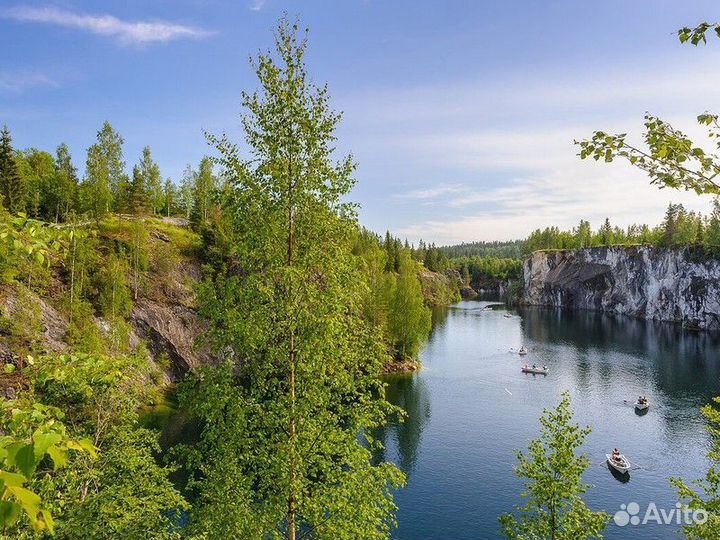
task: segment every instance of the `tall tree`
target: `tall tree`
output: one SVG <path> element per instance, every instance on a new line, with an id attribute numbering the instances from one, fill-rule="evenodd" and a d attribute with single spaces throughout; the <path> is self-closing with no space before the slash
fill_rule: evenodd
<path id="1" fill-rule="evenodd" d="M 194 223 L 201 223 L 207 221 L 209 217 L 211 205 L 216 189 L 216 181 L 213 175 L 212 162 L 209 157 L 204 157 L 200 163 L 198 172 L 195 181 L 193 200 L 193 208 L 192 215 Z"/>
<path id="2" fill-rule="evenodd" d="M 113 203 L 117 202 L 120 207 L 127 204 L 126 196 L 129 189 L 129 180 L 125 172 L 125 163 L 123 159 L 123 148 L 124 140 L 113 128 L 107 120 L 97 134 L 97 142 L 88 149 L 86 168 L 86 176 L 83 186 L 85 205 L 86 209 L 90 211 L 94 217 L 98 218 L 115 208 Z M 117 207 L 121 210 L 125 209 Z"/>
<path id="3" fill-rule="evenodd" d="M 197 176 L 197 172 L 188 164 L 184 170 L 178 197 L 178 204 L 186 219 L 190 219 L 192 211 L 195 206 L 194 200 L 195 186 Z"/>
<path id="4" fill-rule="evenodd" d="M 230 368 L 194 381 L 208 390 L 202 408 L 206 429 L 201 461 L 200 500 L 213 499 L 213 516 L 196 506 L 191 521 L 209 537 L 286 537 L 291 540 L 299 537 L 346 539 L 387 537 L 395 516 L 391 489 L 402 481 L 402 475 L 392 464 L 373 464 L 370 450 L 361 441 L 371 442 L 366 431 L 382 422 L 388 409 L 377 374 L 384 361 L 381 342 L 362 316 L 363 279 L 350 249 L 356 225 L 354 207 L 343 199 L 354 184 L 352 159 L 333 160 L 334 131 L 340 117 L 329 109 L 327 89 L 310 84 L 304 63 L 306 40 L 298 40 L 297 27 L 283 20 L 276 33 L 277 55 L 261 54 L 254 64 L 261 90 L 243 96 L 247 115 L 242 118 L 251 159 L 241 160 L 238 146 L 226 139 L 210 138 L 220 154 L 220 162 L 235 186 L 226 205 L 234 236 L 233 270 L 202 290 L 202 313 L 210 319 L 214 343 L 239 361 L 235 373 Z M 222 462 L 214 460 L 219 445 L 234 447 Z M 217 500 L 216 492 L 239 494 Z"/>
<path id="5" fill-rule="evenodd" d="M 167 178 L 165 181 L 163 188 L 163 212 L 168 218 L 175 211 L 177 204 L 177 190 L 175 185 L 171 179 Z"/>
<path id="6" fill-rule="evenodd" d="M 68 147 L 64 142 L 57 147 L 55 160 L 56 166 L 56 177 L 52 193 L 52 199 L 55 204 L 55 221 L 67 219 L 70 211 L 77 208 L 78 188 L 78 182 L 77 169 L 73 166 L 71 155 Z"/>
<path id="7" fill-rule="evenodd" d="M 501 529 L 508 538 L 520 540 L 533 539 L 568 540 L 581 540 L 589 538 L 602 538 L 601 534 L 608 522 L 609 516 L 603 512 L 593 512 L 585 504 L 581 497 L 590 487 L 582 481 L 582 475 L 591 463 L 584 454 L 578 456 L 577 452 L 591 431 L 589 427 L 582 428 L 574 423 L 569 393 L 564 392 L 557 408 L 544 411 L 540 419 L 540 437 L 531 441 L 528 447 L 528 456 L 518 451 L 517 456 L 519 463 L 515 468 L 515 473 L 526 481 L 523 495 L 527 500 L 526 504 L 518 509 L 520 515 L 506 514 L 500 517 Z"/>
<path id="8" fill-rule="evenodd" d="M 400 250 L 399 255 L 399 271 L 396 284 L 390 301 L 388 326 L 390 335 L 394 345 L 396 357 L 400 360 L 404 360 L 416 357 L 423 342 L 428 336 L 431 326 L 431 311 L 424 304 L 421 285 L 415 267 L 415 263 L 411 258 L 408 250 Z"/>
<path id="9" fill-rule="evenodd" d="M 137 165 L 133 167 L 132 181 L 130 189 L 130 194 L 131 210 L 134 214 L 139 215 L 145 214 L 149 208 L 149 203 L 146 182 L 140 168 Z"/>
<path id="10" fill-rule="evenodd" d="M 47 152 L 32 148 L 25 151 L 15 153 L 18 170 L 21 177 L 25 192 L 25 209 L 29 216 L 36 218 L 53 219 L 55 214 L 54 210 L 56 206 L 54 198 L 56 171 L 56 165 L 53 156 Z"/>
<path id="11" fill-rule="evenodd" d="M 8 128 L 5 125 L 0 133 L 0 193 L 4 207 L 11 213 L 23 212 L 25 208 L 25 187 L 20 176 L 14 154 L 11 136 Z"/>
<path id="12" fill-rule="evenodd" d="M 144 183 L 144 189 L 153 214 L 159 213 L 163 205 L 164 196 L 163 195 L 163 187 L 161 175 L 159 167 L 152 157 L 150 148 L 147 146 L 143 148 L 141 160 L 139 166 L 139 171 Z"/>

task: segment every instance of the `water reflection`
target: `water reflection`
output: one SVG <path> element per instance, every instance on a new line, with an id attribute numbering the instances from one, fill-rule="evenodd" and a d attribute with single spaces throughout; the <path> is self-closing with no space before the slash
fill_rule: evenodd
<path id="1" fill-rule="evenodd" d="M 387 451 L 392 452 L 395 456 L 390 457 L 409 477 L 414 469 L 417 459 L 423 431 L 426 424 L 431 419 L 431 405 L 429 393 L 423 380 L 413 375 L 395 375 L 386 377 L 388 384 L 386 396 L 389 402 L 399 407 L 407 413 L 403 422 L 391 424 L 376 432 L 375 437 L 382 441 L 385 449 L 375 457 L 381 460 L 388 460 Z"/>

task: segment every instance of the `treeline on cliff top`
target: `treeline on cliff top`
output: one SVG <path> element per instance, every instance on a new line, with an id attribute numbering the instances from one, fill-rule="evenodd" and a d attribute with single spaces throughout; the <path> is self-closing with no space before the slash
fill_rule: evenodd
<path id="1" fill-rule="evenodd" d="M 437 248 L 450 260 L 461 258 L 502 258 L 521 259 L 538 250 L 557 249 L 571 249 L 597 247 L 646 245 L 671 248 L 692 246 L 701 248 L 709 256 L 720 257 L 720 201 L 715 198 L 710 216 L 686 210 L 682 204 L 669 204 L 663 220 L 659 225 L 652 227 L 645 224 L 633 224 L 624 228 L 612 224 L 608 217 L 598 229 L 593 230 L 588 220 L 581 220 L 576 227 L 563 230 L 556 226 L 535 230 L 526 239 L 506 242 L 475 242 Z"/>

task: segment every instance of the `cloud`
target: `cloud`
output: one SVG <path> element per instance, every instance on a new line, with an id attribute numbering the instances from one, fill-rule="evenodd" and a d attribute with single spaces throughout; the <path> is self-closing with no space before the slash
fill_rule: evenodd
<path id="1" fill-rule="evenodd" d="M 705 130 L 697 125 L 694 117 L 705 110 L 720 111 L 717 89 L 720 79 L 714 58 L 700 57 L 679 62 L 669 59 L 661 65 L 629 66 L 592 65 L 585 71 L 556 67 L 554 71 L 535 72 L 512 70 L 484 79 L 470 79 L 396 89 L 361 88 L 338 100 L 345 113 L 345 131 L 352 135 L 353 151 L 362 166 L 360 181 L 375 183 L 394 194 L 386 201 L 370 200 L 367 205 L 385 204 L 392 207 L 374 211 L 375 220 L 389 221 L 392 231 L 415 242 L 420 238 L 442 244 L 464 241 L 523 238 L 535 228 L 555 225 L 570 228 L 586 218 L 597 228 L 607 216 L 620 227 L 639 222 L 654 225 L 661 221 L 667 202 L 682 202 L 687 208 L 707 213 L 711 198 L 650 185 L 648 177 L 621 160 L 611 164 L 580 160 L 573 140 L 589 137 L 595 129 L 629 133 L 629 139 L 641 145 L 642 119 L 645 110 L 663 117 L 699 143 L 706 139 Z"/>
<path id="2" fill-rule="evenodd" d="M 22 22 L 37 22 L 84 30 L 95 34 L 117 38 L 123 44 L 165 43 L 176 39 L 199 39 L 214 34 L 209 31 L 195 27 L 162 21 L 125 21 L 111 15 L 93 15 L 79 14 L 51 7 L 38 8 L 26 7 L 16 7 L 0 12 L 0 16 Z"/>
<path id="3" fill-rule="evenodd" d="M 264 6 L 266 2 L 266 0 L 252 0 L 251 5 L 250 3 L 249 9 L 253 11 L 260 11 Z"/>
<path id="4" fill-rule="evenodd" d="M 0 71 L 0 92 L 15 93 L 21 93 L 29 89 L 39 87 L 51 87 L 56 88 L 60 86 L 57 81 L 42 73 L 30 71 L 20 71 L 16 72 L 6 71 Z"/>
<path id="5" fill-rule="evenodd" d="M 392 195 L 397 198 L 417 200 L 429 200 L 436 199 L 442 196 L 452 194 L 457 194 L 465 192 L 467 188 L 460 184 L 456 184 L 452 185 L 439 185 L 426 189 L 417 189 Z"/>

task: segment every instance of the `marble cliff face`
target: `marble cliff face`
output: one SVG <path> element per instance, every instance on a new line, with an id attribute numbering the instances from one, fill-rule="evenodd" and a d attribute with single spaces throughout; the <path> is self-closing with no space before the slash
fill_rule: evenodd
<path id="1" fill-rule="evenodd" d="M 720 261 L 701 257 L 690 249 L 667 249 L 641 246 L 637 247 L 616 247 L 534 252 L 524 263 L 524 280 L 523 303 L 530 305 L 547 306 L 604 311 L 646 319 L 679 323 L 688 328 L 720 330 Z"/>

